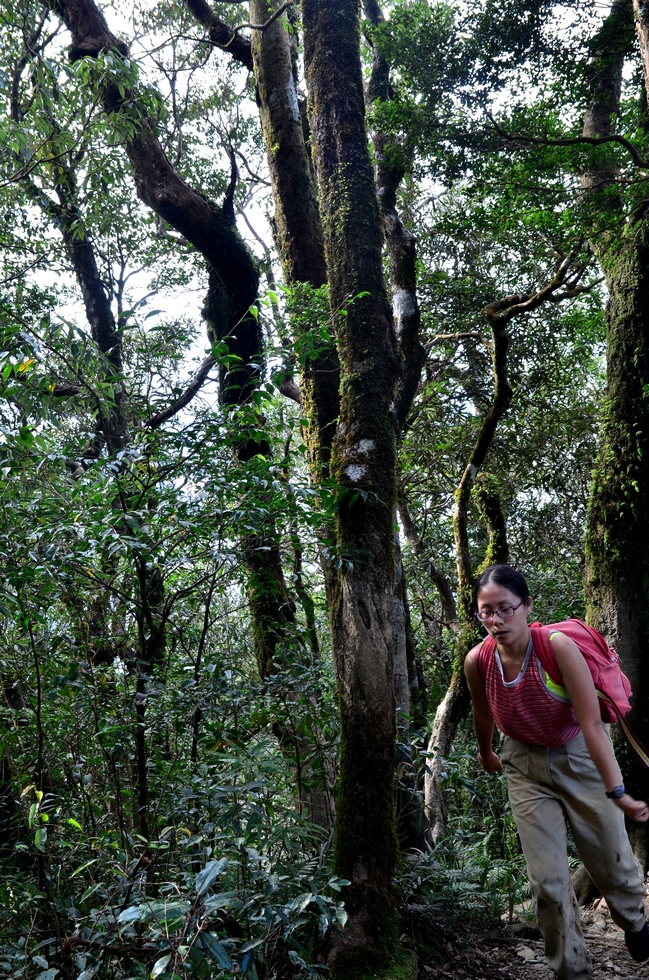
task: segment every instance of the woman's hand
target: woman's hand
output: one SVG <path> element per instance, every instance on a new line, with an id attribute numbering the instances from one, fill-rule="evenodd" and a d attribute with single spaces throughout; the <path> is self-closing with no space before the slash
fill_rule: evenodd
<path id="1" fill-rule="evenodd" d="M 627 817 L 633 821 L 643 823 L 649 821 L 649 806 L 643 801 L 636 800 L 628 794 L 625 795 L 614 801 L 623 811 Z"/>
<path id="2" fill-rule="evenodd" d="M 490 751 L 484 755 L 480 750 L 477 755 L 478 761 L 482 769 L 489 773 L 501 772 L 503 768 L 501 761 L 497 754 L 492 751 Z"/>

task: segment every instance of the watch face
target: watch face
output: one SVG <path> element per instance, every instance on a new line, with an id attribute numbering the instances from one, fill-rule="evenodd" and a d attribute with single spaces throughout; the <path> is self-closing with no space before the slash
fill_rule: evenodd
<path id="1" fill-rule="evenodd" d="M 617 786 L 619 787 L 614 787 L 614 789 L 606 793 L 606 796 L 612 799 L 618 799 L 625 795 L 625 790 L 624 786 Z"/>

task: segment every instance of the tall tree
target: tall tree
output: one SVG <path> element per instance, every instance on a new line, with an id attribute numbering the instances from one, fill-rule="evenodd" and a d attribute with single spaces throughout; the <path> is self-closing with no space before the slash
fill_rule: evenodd
<path id="1" fill-rule="evenodd" d="M 593 481 L 588 517 L 586 587 L 589 619 L 617 650 L 634 691 L 633 710 L 629 719 L 644 742 L 649 736 L 649 683 L 645 666 L 649 652 L 649 613 L 646 598 L 649 581 L 649 563 L 644 546 L 649 530 L 649 406 L 646 399 L 649 380 L 649 313 L 646 306 L 649 287 L 649 227 L 646 190 L 641 183 L 632 203 L 624 198 L 617 161 L 605 152 L 584 173 L 584 188 L 589 207 L 609 218 L 592 242 L 606 276 L 609 295 L 606 311 L 607 333 L 607 383 L 598 456 Z M 645 6 L 625 0 L 615 0 L 607 17 L 592 43 L 591 102 L 584 120 L 583 136 L 601 144 L 619 141 L 618 124 L 624 65 L 633 48 L 635 26 L 644 68 L 644 86 L 636 95 L 642 107 L 643 136 L 647 134 L 647 16 Z M 649 773 L 643 769 L 623 743 L 617 744 L 629 792 L 642 799 L 649 793 Z M 634 825 L 631 832 L 636 853 L 646 870 L 649 865 L 649 837 L 643 825 Z"/>
<path id="2" fill-rule="evenodd" d="M 108 75 L 98 80 L 98 94 L 105 110 L 119 126 L 131 111 L 125 142 L 139 197 L 163 220 L 173 227 L 205 257 L 209 272 L 209 290 L 205 307 L 212 343 L 222 345 L 229 359 L 229 368 L 221 367 L 221 395 L 223 403 L 231 407 L 236 416 L 238 406 L 246 406 L 259 383 L 262 340 L 258 317 L 253 309 L 258 296 L 259 274 L 254 259 L 237 232 L 233 204 L 235 173 L 222 207 L 211 205 L 204 196 L 192 189 L 174 170 L 163 149 L 145 109 L 138 102 L 138 94 L 132 80 L 126 83 Z M 264 532 L 247 536 L 242 545 L 249 574 L 248 585 L 260 675 L 266 676 L 272 671 L 274 654 L 284 630 L 293 620 L 292 605 L 287 595 L 275 529 L 270 527 Z M 96 58 L 103 52 L 125 71 L 124 59 L 128 51 L 126 44 L 114 36 L 93 0 L 65 0 L 55 5 L 71 33 L 70 59 Z M 238 457 L 244 462 L 268 451 L 265 439 L 252 433 L 232 440 Z M 217 358 L 209 358 L 201 382 Z M 250 429 L 250 420 L 244 420 L 244 432 Z"/>
<path id="3" fill-rule="evenodd" d="M 345 948 L 333 951 L 334 962 L 352 959 L 364 972 L 394 955 L 398 932 L 392 877 L 397 853 L 394 810 L 395 722 L 392 621 L 394 578 L 393 517 L 396 501 L 396 432 L 392 406 L 397 376 L 397 355 L 391 311 L 383 281 L 381 223 L 365 127 L 365 112 L 360 55 L 360 4 L 355 0 L 305 0 L 303 5 L 305 66 L 309 99 L 309 112 L 320 197 L 332 315 L 335 327 L 341 375 L 340 415 L 332 448 L 331 471 L 339 489 L 336 546 L 341 565 L 331 611 L 332 645 L 337 669 L 341 718 L 341 743 L 334 867 L 351 881 L 348 904 L 353 930 Z"/>

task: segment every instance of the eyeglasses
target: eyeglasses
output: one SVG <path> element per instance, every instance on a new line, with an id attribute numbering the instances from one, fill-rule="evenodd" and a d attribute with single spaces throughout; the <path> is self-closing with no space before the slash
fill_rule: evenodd
<path id="1" fill-rule="evenodd" d="M 525 600 L 521 600 L 516 606 L 505 606 L 493 611 L 477 611 L 475 614 L 478 619 L 484 623 L 492 620 L 497 616 L 503 620 L 510 620 L 513 616 L 515 612 L 520 606 L 524 604 Z"/>

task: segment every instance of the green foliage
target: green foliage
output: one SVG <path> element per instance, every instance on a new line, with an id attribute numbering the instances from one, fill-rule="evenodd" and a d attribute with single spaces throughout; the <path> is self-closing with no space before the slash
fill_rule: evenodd
<path id="1" fill-rule="evenodd" d="M 185 321 L 169 322 L 137 305 L 121 319 L 128 382 L 111 377 L 107 360 L 87 333 L 70 320 L 36 314 L 19 295 L 2 307 L 2 482 L 0 608 L 3 612 L 1 670 L 7 688 L 15 682 L 15 700 L 2 714 L 2 807 L 5 868 L 0 966 L 9 975 L 29 977 L 70 968 L 65 936 L 75 934 L 70 953 L 79 975 L 209 977 L 234 971 L 260 978 L 286 971 L 316 974 L 314 950 L 328 931 L 342 929 L 345 919 L 339 882 L 331 878 L 321 832 L 309 824 L 295 798 L 295 771 L 300 799 L 319 790 L 334 768 L 337 734 L 331 665 L 313 666 L 306 624 L 299 618 L 282 639 L 283 670 L 261 686 L 255 677 L 238 540 L 242 533 L 258 537 L 261 551 L 270 521 L 294 530 L 285 539 L 286 554 L 311 522 L 313 493 L 305 484 L 300 451 L 282 443 L 299 419 L 278 412 L 270 380 L 252 404 L 233 414 L 216 410 L 211 398 L 154 431 L 145 422 L 181 392 L 176 365 L 195 338 Z M 113 457 L 96 435 L 116 406 L 118 386 L 128 386 L 131 438 Z M 263 437 L 281 446 L 282 465 L 262 456 L 235 466 L 230 446 L 245 430 L 257 439 L 264 412 Z M 270 728 L 300 733 L 281 752 Z M 55 391 L 62 381 L 72 390 L 63 403 Z"/>
<path id="2" fill-rule="evenodd" d="M 110 51 L 69 64 L 54 17 L 28 0 L 0 4 L 0 283 L 0 678 L 6 696 L 0 708 L 0 905 L 0 976 L 34 978 L 250 976 L 254 980 L 320 973 L 320 944 L 345 926 L 344 883 L 331 876 L 327 834 L 307 822 L 312 798 L 336 783 L 339 729 L 321 561 L 344 573 L 367 557 L 337 548 L 327 536 L 339 510 L 363 498 L 326 481 L 314 489 L 306 475 L 307 405 L 287 404 L 277 392 L 283 381 L 331 352 L 336 343 L 327 288 L 278 284 L 275 258 L 262 216 L 270 205 L 252 84 L 199 30 L 186 7 L 170 1 L 134 11 L 132 56 Z M 508 363 L 513 398 L 484 463 L 499 490 L 512 561 L 527 574 L 540 619 L 582 613 L 583 534 L 603 384 L 604 297 L 591 244 L 620 229 L 610 201 L 621 195 L 623 220 L 638 212 L 647 192 L 623 146 L 544 145 L 578 136 L 588 98 L 589 56 L 603 14 L 596 4 L 487 0 L 463 5 L 394 0 L 383 25 L 366 33 L 392 67 L 393 97 L 369 108 L 370 124 L 389 136 L 386 157 L 406 173 L 397 204 L 418 245 L 418 287 L 427 364 L 400 448 L 401 486 L 430 561 L 455 586 L 452 499 L 494 391 L 490 339 L 482 311 L 489 302 L 542 289 L 565 258 L 588 292 L 511 321 Z M 177 173 L 211 203 L 220 204 L 231 177 L 227 149 L 234 147 L 241 172 L 233 203 L 250 218 L 270 286 L 250 311 L 266 334 L 266 350 L 250 368 L 259 382 L 246 406 L 218 407 L 215 376 L 233 374 L 243 365 L 224 340 L 207 339 L 198 313 L 207 275 L 198 251 L 139 203 L 123 149 L 148 117 Z M 524 874 L 500 780 L 477 774 L 464 746 L 446 761 L 452 836 L 434 854 L 405 862 L 398 880 L 407 902 L 434 916 L 451 904 L 480 917 L 507 915 L 523 900 Z M 453 645 L 427 565 L 406 551 L 405 562 L 419 657 L 434 706 L 444 696 L 452 671 Z M 272 673 L 261 682 L 256 675 L 244 541 L 261 557 L 276 549 L 288 589 Z M 73 274 L 70 244 L 92 248 L 116 329 L 114 349 L 102 349 Z M 617 125 L 646 157 L 647 133 L 638 57 L 631 53 Z M 583 201 L 582 173 L 606 161 L 619 176 L 593 207 Z M 162 422 L 157 416 L 182 396 L 208 352 L 216 361 L 198 395 Z M 474 567 L 484 558 L 487 531 L 473 502 L 469 516 L 469 545 Z M 419 778 L 425 733 L 410 732 Z M 119 96 L 110 116 L 100 106 L 107 85 Z M 242 441 L 260 449 L 244 464 L 235 459 Z M 216 4 L 216 14 L 230 21 L 233 5 Z M 119 449 L 110 449 L 117 419 L 122 426 Z"/>
<path id="3" fill-rule="evenodd" d="M 318 974 L 311 950 L 328 930 L 343 928 L 346 917 L 340 895 L 346 883 L 329 875 L 321 859 L 306 857 L 318 842 L 313 830 L 295 811 L 285 790 L 288 775 L 267 744 L 259 742 L 240 747 L 232 744 L 211 754 L 186 785 L 174 778 L 175 802 L 171 813 L 159 813 L 157 839 L 148 841 L 131 832 L 119 837 L 101 819 L 97 803 L 94 833 L 89 834 L 55 797 L 37 792 L 29 811 L 29 826 L 35 833 L 33 845 L 21 844 L 22 861 L 34 861 L 41 866 L 41 890 L 25 889 L 22 876 L 9 869 L 3 884 L 4 929 L 32 926 L 27 942 L 4 943 L 1 965 L 13 975 L 32 976 L 30 962 L 60 963 L 60 938 L 72 928 L 77 938 L 71 943 L 78 972 L 90 977 L 108 968 L 113 976 L 146 976 L 151 969 L 155 975 L 189 977 L 241 974 L 260 978 L 274 975 L 283 959 L 292 964 L 295 973 Z M 78 769 L 79 785 L 90 785 Z M 71 799 L 67 804 L 83 819 Z"/>

